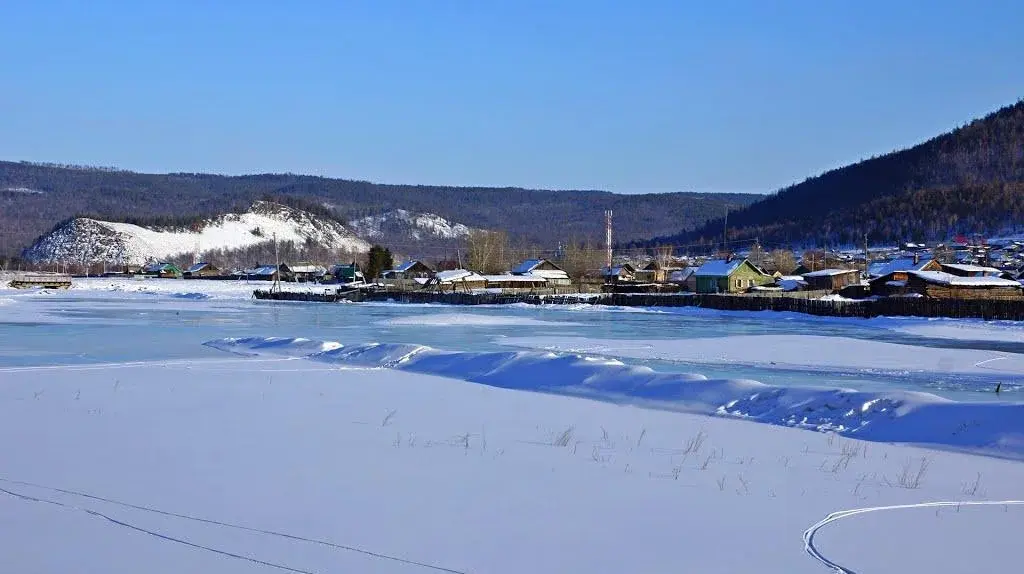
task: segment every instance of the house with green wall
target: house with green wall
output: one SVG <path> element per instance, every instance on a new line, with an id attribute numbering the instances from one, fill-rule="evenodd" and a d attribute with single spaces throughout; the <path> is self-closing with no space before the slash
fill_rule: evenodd
<path id="1" fill-rule="evenodd" d="M 765 273 L 745 259 L 737 258 L 732 260 L 714 259 L 706 262 L 694 272 L 697 293 L 739 293 L 747 291 L 752 287 L 773 283 L 773 277 Z"/>

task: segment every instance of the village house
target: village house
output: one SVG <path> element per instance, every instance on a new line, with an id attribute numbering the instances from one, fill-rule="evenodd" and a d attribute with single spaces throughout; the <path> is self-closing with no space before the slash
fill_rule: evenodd
<path id="1" fill-rule="evenodd" d="M 616 266 L 602 268 L 601 275 L 606 284 L 613 284 L 635 282 L 636 278 L 636 270 L 630 263 L 624 263 Z"/>
<path id="2" fill-rule="evenodd" d="M 868 265 L 868 278 L 876 278 L 896 273 L 902 274 L 896 280 L 906 280 L 905 274 L 909 271 L 942 271 L 940 263 L 931 257 L 922 257 L 917 254 L 910 257 L 902 257 L 886 261 L 872 263 Z"/>
<path id="3" fill-rule="evenodd" d="M 907 284 L 909 273 L 915 271 L 941 271 L 941 266 L 935 259 L 927 258 L 899 258 L 880 264 L 872 264 L 869 268 L 869 286 L 871 295 L 878 296 L 887 296 L 902 295 L 907 293 Z"/>
<path id="4" fill-rule="evenodd" d="M 336 264 L 332 266 L 324 280 L 340 284 L 348 284 L 361 283 L 365 282 L 365 278 L 363 274 L 360 270 L 358 265 L 354 262 L 350 264 Z"/>
<path id="5" fill-rule="evenodd" d="M 871 295 L 882 297 L 903 295 L 907 293 L 907 285 L 909 272 L 905 271 L 898 271 L 869 279 L 869 290 Z"/>
<path id="6" fill-rule="evenodd" d="M 429 266 L 423 262 L 418 260 L 412 260 L 403 263 L 390 270 L 386 271 L 382 274 L 383 281 L 386 285 L 403 289 L 412 289 L 422 287 L 435 275 L 435 271 Z"/>
<path id="7" fill-rule="evenodd" d="M 656 259 L 649 262 L 636 272 L 636 280 L 640 282 L 653 283 L 665 283 L 670 282 L 670 277 L 673 272 L 682 270 L 679 268 L 666 265 Z"/>
<path id="8" fill-rule="evenodd" d="M 755 286 L 764 285 L 772 282 L 772 277 L 762 271 L 745 259 L 739 258 L 729 260 L 717 259 L 709 260 L 699 267 L 694 273 L 697 293 L 737 293 L 744 292 Z"/>
<path id="9" fill-rule="evenodd" d="M 147 265 L 143 267 L 142 272 L 143 275 L 162 278 L 179 278 L 183 275 L 181 269 L 172 263 L 162 262 L 155 262 Z"/>
<path id="10" fill-rule="evenodd" d="M 787 276 L 780 276 L 775 279 L 775 283 L 782 291 L 786 292 L 803 291 L 808 289 L 809 287 L 807 283 L 801 275 L 789 275 Z"/>
<path id="11" fill-rule="evenodd" d="M 533 290 L 547 287 L 549 283 L 546 278 L 530 274 L 514 274 L 513 273 L 498 275 L 483 275 L 486 282 L 486 288 L 490 289 L 513 290 Z"/>
<path id="12" fill-rule="evenodd" d="M 571 279 L 567 272 L 557 265 L 546 259 L 530 259 L 524 261 L 510 271 L 512 275 L 521 276 L 526 276 L 530 275 L 544 279 L 546 284 L 552 286 L 571 286 Z"/>
<path id="13" fill-rule="evenodd" d="M 239 277 L 249 280 L 274 281 L 280 281 L 284 282 L 293 280 L 293 276 L 291 270 L 288 265 L 282 263 L 279 267 L 272 265 L 257 265 L 256 267 L 244 270 L 238 273 Z"/>
<path id="14" fill-rule="evenodd" d="M 965 264 L 941 264 L 941 271 L 953 275 L 964 277 L 998 277 L 1002 275 L 1002 271 L 993 267 Z"/>
<path id="15" fill-rule="evenodd" d="M 487 282 L 483 276 L 471 271 L 463 269 L 456 269 L 437 272 L 434 277 L 429 280 L 426 287 L 430 289 L 442 292 L 468 292 L 473 290 L 486 288 Z"/>
<path id="16" fill-rule="evenodd" d="M 907 291 L 929 297 L 949 299 L 1016 299 L 1021 297 L 1022 285 L 1016 281 L 990 276 L 959 276 L 944 272 L 930 271 L 915 271 L 909 273 L 907 284 Z"/>
<path id="17" fill-rule="evenodd" d="M 117 271 L 108 269 L 107 275 L 115 276 L 116 275 L 137 275 L 142 274 L 144 266 L 136 264 L 126 264 L 124 265 L 116 266 Z"/>
<path id="18" fill-rule="evenodd" d="M 838 291 L 850 285 L 858 284 L 860 281 L 860 272 L 855 269 L 825 269 L 823 270 L 806 273 L 802 276 L 810 290 L 821 290 Z"/>
<path id="19" fill-rule="evenodd" d="M 668 275 L 668 281 L 673 284 L 680 285 L 683 290 L 692 292 L 696 292 L 696 280 L 695 273 L 698 267 L 693 266 L 689 266 L 681 269 L 672 270 Z"/>
<path id="20" fill-rule="evenodd" d="M 221 272 L 220 269 L 210 262 L 202 262 L 198 263 L 195 263 L 183 272 L 183 277 L 186 279 L 195 279 L 221 276 Z"/>
<path id="21" fill-rule="evenodd" d="M 308 262 L 302 262 L 289 266 L 296 282 L 318 282 L 323 281 L 328 271 L 326 267 Z"/>

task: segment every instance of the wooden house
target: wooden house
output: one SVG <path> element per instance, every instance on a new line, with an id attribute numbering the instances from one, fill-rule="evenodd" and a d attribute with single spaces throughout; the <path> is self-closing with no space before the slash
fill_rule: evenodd
<path id="1" fill-rule="evenodd" d="M 907 293 L 907 287 L 909 272 L 905 271 L 896 271 L 891 273 L 870 279 L 869 284 L 870 294 L 874 296 L 887 296 L 902 295 Z"/>
<path id="2" fill-rule="evenodd" d="M 543 277 L 534 275 L 529 273 L 525 274 L 509 274 L 499 275 L 484 275 L 487 289 L 516 290 L 525 290 L 525 291 L 549 287 L 549 281 Z"/>
<path id="3" fill-rule="evenodd" d="M 799 264 L 788 276 L 801 276 L 812 271 L 810 268 L 803 264 Z"/>
<path id="4" fill-rule="evenodd" d="M 942 271 L 940 263 L 931 257 L 921 257 L 916 254 L 910 257 L 903 257 L 885 261 L 872 263 L 868 265 L 868 278 L 876 278 L 889 275 L 894 273 L 898 274 L 895 280 L 906 281 L 906 273 L 910 271 Z"/>
<path id="5" fill-rule="evenodd" d="M 279 267 L 272 265 L 264 265 L 244 270 L 238 273 L 239 277 L 249 280 L 276 281 L 274 280 L 286 282 L 294 279 L 290 267 L 286 264 L 281 263 Z"/>
<path id="6" fill-rule="evenodd" d="M 636 279 L 636 270 L 629 262 L 616 266 L 602 268 L 601 275 L 606 284 L 614 284 L 626 282 L 634 282 Z"/>
<path id="7" fill-rule="evenodd" d="M 879 264 L 870 264 L 869 269 L 869 287 L 871 295 L 882 296 L 902 295 L 907 293 L 907 281 L 911 272 L 920 271 L 941 271 L 941 266 L 936 260 L 928 258 L 901 258 Z"/>
<path id="8" fill-rule="evenodd" d="M 963 277 L 1000 277 L 1003 273 L 1001 270 L 991 267 L 967 264 L 941 264 L 941 271 L 953 275 Z"/>
<path id="9" fill-rule="evenodd" d="M 522 276 L 531 276 L 545 280 L 544 284 L 552 286 L 571 286 L 571 279 L 567 272 L 557 265 L 546 259 L 530 259 L 522 262 L 511 270 L 511 275 Z"/>
<path id="10" fill-rule="evenodd" d="M 731 260 L 725 259 L 718 259 L 708 260 L 694 272 L 696 293 L 737 293 L 744 292 L 755 286 L 764 285 L 772 282 L 772 277 L 762 271 L 745 259 L 737 258 Z"/>
<path id="11" fill-rule="evenodd" d="M 838 291 L 850 285 L 858 284 L 860 281 L 860 271 L 853 269 L 825 269 L 823 270 L 806 273 L 802 275 L 810 290 L 821 290 Z"/>
<path id="12" fill-rule="evenodd" d="M 354 262 L 349 264 L 338 264 L 332 265 L 324 279 L 326 281 L 341 284 L 357 284 L 365 282 L 365 278 L 357 263 Z"/>
<path id="13" fill-rule="evenodd" d="M 668 273 L 668 281 L 675 284 L 679 285 L 684 291 L 696 292 L 696 278 L 695 273 L 698 267 L 693 266 L 689 266 L 681 269 L 675 269 Z"/>
<path id="14" fill-rule="evenodd" d="M 430 266 L 423 262 L 418 260 L 412 260 L 403 263 L 384 273 L 385 278 L 405 280 L 419 278 L 430 278 L 436 273 Z"/>
<path id="15" fill-rule="evenodd" d="M 664 265 L 657 260 L 652 260 L 636 272 L 636 279 L 638 282 L 653 283 L 663 283 L 670 282 L 670 276 L 672 272 L 681 270 L 678 268 Z"/>
<path id="16" fill-rule="evenodd" d="M 163 278 L 179 278 L 183 275 L 181 269 L 172 263 L 162 262 L 156 262 L 144 266 L 142 270 L 142 274 L 147 276 Z"/>
<path id="17" fill-rule="evenodd" d="M 944 272 L 927 271 L 909 273 L 907 283 L 907 291 L 934 298 L 957 299 L 1020 299 L 1022 286 L 1018 281 L 989 276 L 959 276 Z"/>
<path id="18" fill-rule="evenodd" d="M 383 281 L 386 285 L 402 289 L 411 289 L 420 288 L 427 284 L 431 278 L 435 276 L 435 271 L 428 265 L 422 261 L 412 260 L 403 263 L 390 270 L 383 272 L 382 277 Z"/>
<path id="19" fill-rule="evenodd" d="M 193 279 L 215 277 L 221 276 L 221 270 L 212 263 L 208 262 L 201 262 L 192 265 L 187 269 L 182 274 L 185 279 Z"/>
<path id="20" fill-rule="evenodd" d="M 443 292 L 457 292 L 461 291 L 466 292 L 487 287 L 487 282 L 485 277 L 469 270 L 462 269 L 438 271 L 433 278 L 428 281 L 426 288 Z"/>
<path id="21" fill-rule="evenodd" d="M 323 281 L 328 272 L 327 268 L 323 266 L 307 262 L 301 262 L 290 266 L 291 271 L 296 282 L 319 282 Z"/>

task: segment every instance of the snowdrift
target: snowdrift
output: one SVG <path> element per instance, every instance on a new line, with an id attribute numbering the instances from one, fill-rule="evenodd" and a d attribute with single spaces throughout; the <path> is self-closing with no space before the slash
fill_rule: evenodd
<path id="1" fill-rule="evenodd" d="M 1024 459 L 1024 404 L 986 403 L 958 403 L 925 393 L 904 391 L 870 392 L 841 389 L 772 386 L 746 379 L 711 379 L 699 374 L 661 373 L 647 367 L 631 366 L 615 359 L 540 351 L 472 352 L 444 351 L 420 345 L 372 343 L 345 347 L 339 343 L 301 339 L 251 337 L 218 339 L 204 343 L 211 347 L 236 354 L 299 357 L 358 368 L 387 368 L 458 379 L 497 387 L 586 397 L 605 401 L 710 415 L 740 418 L 766 423 L 823 431 L 833 431 L 866 440 L 915 443 Z"/>

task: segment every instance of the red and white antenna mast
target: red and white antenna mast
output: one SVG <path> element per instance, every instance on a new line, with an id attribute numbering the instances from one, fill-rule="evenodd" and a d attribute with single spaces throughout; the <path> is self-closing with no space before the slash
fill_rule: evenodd
<path id="1" fill-rule="evenodd" d="M 606 247 L 606 267 L 611 268 L 613 263 L 612 234 L 612 224 L 613 210 L 606 210 L 605 213 L 606 227 L 605 231 Z"/>

